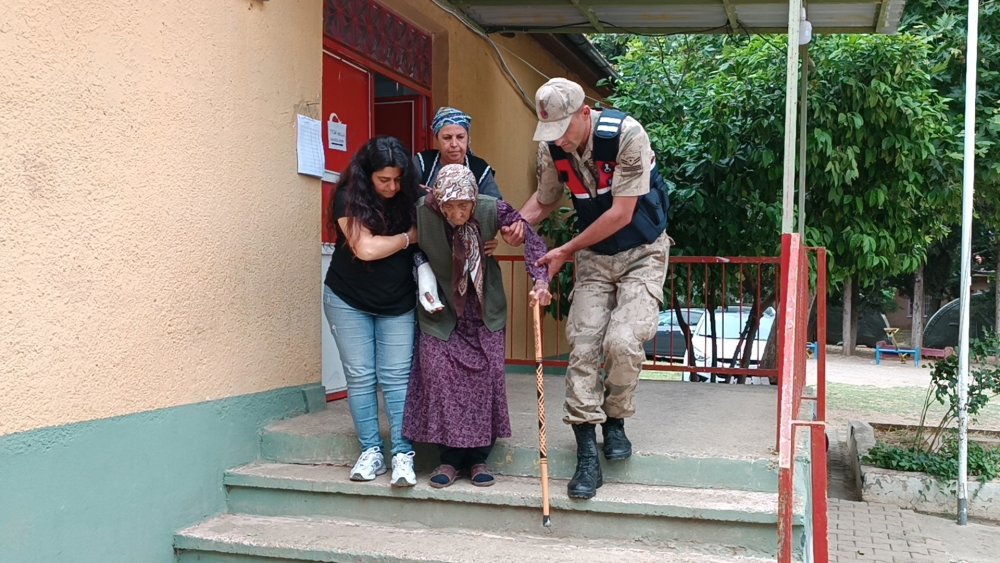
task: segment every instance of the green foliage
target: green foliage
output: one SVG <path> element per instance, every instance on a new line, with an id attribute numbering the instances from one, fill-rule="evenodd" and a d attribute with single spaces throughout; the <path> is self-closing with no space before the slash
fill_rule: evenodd
<path id="1" fill-rule="evenodd" d="M 710 36 L 679 36 L 671 37 L 632 37 L 625 54 L 616 60 L 621 78 L 610 101 L 643 123 L 656 153 L 658 165 L 671 192 L 671 217 L 669 231 L 675 242 L 671 255 L 775 255 L 779 251 L 781 210 L 778 198 L 781 170 L 777 155 L 781 152 L 784 94 L 784 66 L 774 45 L 761 38 Z M 755 284 L 775 279 L 767 266 L 761 272 L 730 268 L 722 280 L 718 269 L 694 269 L 671 278 L 672 290 L 688 304 L 708 306 L 754 302 L 755 297 L 769 290 Z M 704 296 L 705 288 L 716 293 Z"/>
<path id="2" fill-rule="evenodd" d="M 925 400 L 919 428 L 912 445 L 906 448 L 884 444 L 876 444 L 861 461 L 887 469 L 924 472 L 946 480 L 953 480 L 957 477 L 958 443 L 950 427 L 958 415 L 958 357 L 953 355 L 937 362 L 931 372 L 931 380 Z M 990 399 L 1000 393 L 1000 369 L 996 362 L 1000 349 L 1000 337 L 992 333 L 988 337 L 971 341 L 969 353 L 970 372 L 966 408 L 970 417 L 975 417 L 988 403 Z M 1000 475 L 1000 450 L 986 449 L 974 442 L 970 442 L 968 450 L 968 474 L 990 480 Z M 928 439 L 924 438 L 928 410 L 935 401 L 948 409 Z"/>
<path id="3" fill-rule="evenodd" d="M 986 2 L 979 5 L 979 39 L 976 122 L 976 158 L 975 165 L 977 218 L 993 229 L 1000 227 L 1000 114 L 1000 43 L 993 34 L 1000 28 L 1000 2 Z M 933 86 L 949 99 L 949 108 L 955 131 L 962 132 L 964 127 L 967 21 L 967 2 L 956 0 L 909 0 L 900 30 L 906 33 L 927 38 L 933 46 L 931 62 Z"/>
<path id="4" fill-rule="evenodd" d="M 910 36 L 827 36 L 817 38 L 811 49 L 813 64 L 809 97 L 807 242 L 831 249 L 831 289 L 851 275 L 862 290 L 877 294 L 876 283 L 886 277 L 913 272 L 926 260 L 927 247 L 946 233 L 945 224 L 957 215 L 955 136 L 947 114 L 947 101 L 933 90 L 928 68 L 932 50 L 925 40 Z M 784 37 L 678 36 L 630 39 L 616 64 L 620 75 L 611 103 L 641 120 L 650 135 L 662 174 L 671 182 L 673 254 L 685 255 L 776 255 L 780 232 L 785 85 Z"/>
<path id="5" fill-rule="evenodd" d="M 923 472 L 946 481 L 955 481 L 958 476 L 958 442 L 953 438 L 946 441 L 938 451 L 932 452 L 912 447 L 904 448 L 883 444 L 877 444 L 861 459 L 864 463 L 882 468 L 901 471 Z M 968 447 L 968 476 L 980 476 L 985 480 L 990 480 L 1000 476 L 1000 450 L 984 448 L 976 442 L 969 442 Z"/>
<path id="6" fill-rule="evenodd" d="M 996 232 L 1000 229 L 1000 43 L 997 39 L 996 30 L 1000 29 L 1000 2 L 991 1 L 978 4 L 979 22 L 977 80 L 975 168 L 975 190 L 974 194 L 975 222 L 974 227 L 989 234 L 988 250 L 974 250 L 976 255 L 989 257 L 983 263 L 985 267 L 995 269 L 1000 258 L 997 254 Z M 908 0 L 900 32 L 927 38 L 933 48 L 930 65 L 934 87 L 949 99 L 949 113 L 955 131 L 960 134 L 964 131 L 968 3 L 957 0 Z M 950 253 L 957 263 L 958 241 L 957 236 Z M 956 272 L 957 266 L 945 271 Z M 950 287 L 955 283 L 948 279 Z"/>
<path id="7" fill-rule="evenodd" d="M 588 35 L 586 36 L 608 61 L 614 61 L 625 54 L 628 48 L 629 41 L 632 36 L 628 34 L 616 34 L 601 33 Z"/>
<path id="8" fill-rule="evenodd" d="M 784 94 L 784 66 L 777 49 L 765 40 L 708 36 L 633 38 L 626 54 L 617 61 L 621 78 L 611 102 L 644 123 L 658 156 L 659 167 L 672 186 L 672 215 L 670 233 L 677 243 L 672 253 L 683 255 L 771 255 L 776 254 L 781 213 L 779 200 Z"/>
<path id="9" fill-rule="evenodd" d="M 945 99 L 934 91 L 927 68 L 931 50 L 926 40 L 910 36 L 836 36 L 819 39 L 811 50 L 818 69 L 812 74 L 814 92 L 823 94 L 810 97 L 809 113 L 812 132 L 807 150 L 808 167 L 812 172 L 807 207 L 810 212 L 808 238 L 810 243 L 827 247 L 832 254 L 831 283 L 834 287 L 850 275 L 860 289 L 871 288 L 887 277 L 914 272 L 925 259 L 929 245 L 946 234 L 946 224 L 957 216 L 958 190 L 954 155 L 955 143 Z"/>
<path id="10" fill-rule="evenodd" d="M 958 221 L 959 205 L 966 3 L 955 0 L 912 0 L 908 5 L 902 34 L 891 36 L 832 35 L 816 37 L 811 47 L 807 145 L 808 197 L 806 207 L 807 243 L 830 249 L 830 288 L 833 293 L 850 277 L 857 294 L 875 301 L 899 284 L 911 285 L 911 274 L 928 261 L 929 249 L 944 238 Z M 599 46 L 615 63 L 620 76 L 611 103 L 642 121 L 651 138 L 661 172 L 671 185 L 673 255 L 776 255 L 780 232 L 785 94 L 785 37 L 703 36 L 642 37 L 619 35 L 595 38 Z M 1000 29 L 1000 3 L 990 1 L 980 8 L 980 93 L 977 171 L 977 217 L 1000 229 L 1000 55 L 1000 44 L 993 39 L 993 30 Z M 944 287 L 949 281 L 933 277 L 946 268 L 928 269 L 928 287 Z"/>
<path id="11" fill-rule="evenodd" d="M 572 207 L 561 207 L 555 211 L 539 225 L 538 233 L 549 240 L 552 248 L 566 244 L 576 233 L 576 216 Z M 554 297 L 550 305 L 546 306 L 546 312 L 558 321 L 565 318 L 568 313 L 570 304 L 569 295 L 573 285 L 574 273 L 574 263 L 567 263 L 554 277 L 551 281 L 550 287 Z"/>
<path id="12" fill-rule="evenodd" d="M 975 416 L 989 401 L 991 397 L 1000 394 L 1000 369 L 992 359 L 1000 356 L 1000 337 L 994 332 L 985 337 L 971 341 L 969 347 L 969 376 L 967 400 L 967 409 L 970 416 Z M 956 354 L 935 363 L 931 373 L 931 380 L 928 392 L 939 403 L 949 408 L 939 427 L 944 427 L 954 420 L 958 413 L 958 358 Z"/>

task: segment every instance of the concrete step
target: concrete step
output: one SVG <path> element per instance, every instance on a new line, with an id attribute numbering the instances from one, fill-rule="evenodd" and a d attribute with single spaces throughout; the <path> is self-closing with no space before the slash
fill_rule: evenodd
<path id="1" fill-rule="evenodd" d="M 387 475 L 366 483 L 350 482 L 348 466 L 306 465 L 261 463 L 241 467 L 225 473 L 230 512 L 271 516 L 335 518 L 349 515 L 353 519 L 395 525 L 417 525 L 429 528 L 461 528 L 491 533 L 531 534 L 541 532 L 541 495 L 539 479 L 502 476 L 494 487 L 475 487 L 464 478 L 445 490 L 429 487 L 426 473 L 418 475 L 417 487 L 399 489 L 391 487 Z M 664 545 L 676 542 L 729 546 L 737 546 L 751 554 L 773 554 L 776 546 L 777 494 L 765 492 L 702 489 L 623 483 L 606 483 L 592 501 L 571 500 L 566 494 L 566 480 L 552 479 L 549 484 L 552 526 L 544 531 L 554 538 L 606 538 L 617 541 Z M 801 539 L 803 507 L 796 509 L 795 532 Z"/>
<path id="2" fill-rule="evenodd" d="M 677 382 L 642 381 L 637 396 L 638 414 L 625 423 L 635 454 L 626 462 L 601 462 L 608 482 L 773 492 L 777 490 L 776 457 L 773 452 L 775 395 L 770 386 L 703 385 Z M 352 464 L 360 453 L 346 400 L 328 404 L 327 410 L 271 424 L 262 433 L 261 458 L 273 462 Z M 488 463 L 496 473 L 511 476 L 538 476 L 538 437 L 534 377 L 508 375 L 507 384 L 513 437 L 497 441 Z M 565 387 L 562 377 L 546 377 L 546 394 L 551 398 L 547 409 L 549 422 L 547 435 L 550 477 L 569 480 L 575 468 L 575 443 L 572 431 L 555 416 L 561 412 L 561 397 Z M 437 448 L 417 445 L 417 468 L 428 471 L 438 464 Z M 388 446 L 388 432 L 384 430 L 385 442 Z"/>
<path id="3" fill-rule="evenodd" d="M 775 561 L 771 558 L 748 555 L 743 550 L 694 545 L 649 546 L 634 542 L 580 539 L 568 541 L 549 536 L 542 527 L 530 534 L 488 533 L 450 529 L 426 529 L 419 526 L 387 526 L 374 523 L 331 518 L 318 519 L 256 516 L 237 514 L 226 514 L 181 531 L 174 537 L 178 563 L 293 562 L 357 562 L 374 563 L 491 561 L 496 562 L 573 563 L 646 562 L 705 563 Z"/>

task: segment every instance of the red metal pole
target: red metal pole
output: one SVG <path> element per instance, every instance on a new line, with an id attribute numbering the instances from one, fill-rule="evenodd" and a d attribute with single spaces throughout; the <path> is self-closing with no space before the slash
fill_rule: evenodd
<path id="1" fill-rule="evenodd" d="M 792 535 L 793 525 L 793 489 L 792 482 L 794 458 L 794 443 L 795 427 L 791 424 L 794 418 L 795 354 L 786 345 L 795 346 L 800 292 L 795 289 L 799 286 L 801 269 L 799 265 L 801 253 L 798 235 L 784 234 L 782 238 L 782 284 L 784 288 L 782 300 L 782 321 L 778 338 L 780 360 L 779 364 L 778 439 L 778 562 L 791 563 L 793 547 Z"/>
<path id="2" fill-rule="evenodd" d="M 826 421 L 826 365 L 825 361 L 826 357 L 827 305 L 827 253 L 825 248 L 817 248 L 817 351 L 817 420 Z"/>
<path id="3" fill-rule="evenodd" d="M 811 446 L 813 463 L 812 468 L 812 487 L 813 499 L 812 512 L 813 534 L 813 560 L 817 563 L 827 563 L 829 556 L 828 531 L 827 462 L 825 423 L 811 426 Z"/>

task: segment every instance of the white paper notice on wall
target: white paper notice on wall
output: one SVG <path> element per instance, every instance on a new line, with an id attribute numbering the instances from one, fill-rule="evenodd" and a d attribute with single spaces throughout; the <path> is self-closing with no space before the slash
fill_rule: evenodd
<path id="1" fill-rule="evenodd" d="M 347 152 L 347 124 L 340 121 L 336 113 L 331 113 L 327 122 L 328 128 L 328 133 L 329 149 Z"/>
<path id="2" fill-rule="evenodd" d="M 297 130 L 297 147 L 298 173 L 322 178 L 325 166 L 325 157 L 322 144 L 321 129 L 321 121 L 298 113 Z"/>

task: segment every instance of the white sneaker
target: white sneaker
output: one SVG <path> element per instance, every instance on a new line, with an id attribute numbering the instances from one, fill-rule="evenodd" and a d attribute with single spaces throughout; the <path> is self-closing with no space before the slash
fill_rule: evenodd
<path id="1" fill-rule="evenodd" d="M 398 453 L 393 456 L 392 461 L 393 470 L 391 480 L 392 487 L 413 487 L 416 483 L 416 479 L 413 467 L 413 460 L 415 452 L 411 451 L 406 453 Z"/>
<path id="2" fill-rule="evenodd" d="M 387 472 L 387 468 L 380 448 L 376 446 L 365 450 L 359 457 L 351 471 L 350 480 L 355 481 L 370 481 Z"/>

